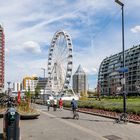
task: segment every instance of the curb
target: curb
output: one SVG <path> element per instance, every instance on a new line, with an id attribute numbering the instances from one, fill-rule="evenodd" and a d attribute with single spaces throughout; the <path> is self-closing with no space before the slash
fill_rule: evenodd
<path id="1" fill-rule="evenodd" d="M 83 113 L 87 114 L 94 115 L 102 117 L 104 117 L 112 119 L 118 119 L 118 117 L 115 117 L 101 114 L 91 112 L 79 110 L 77 111 Z M 130 119 L 127 121 L 129 122 L 137 124 L 140 124 L 140 121 L 137 121 Z M 68 110 L 72 110 L 69 108 L 63 107 L 63 109 Z"/>
<path id="2" fill-rule="evenodd" d="M 96 113 L 85 111 L 79 110 L 77 111 L 83 113 L 87 114 L 94 115 L 102 117 L 104 117 L 112 119 L 119 119 L 116 117 L 110 116 Z M 135 121 L 131 119 L 129 119 L 128 122 L 135 123 L 136 124 L 140 124 L 140 121 Z M 72 110 L 69 108 L 63 108 L 66 110 Z"/>

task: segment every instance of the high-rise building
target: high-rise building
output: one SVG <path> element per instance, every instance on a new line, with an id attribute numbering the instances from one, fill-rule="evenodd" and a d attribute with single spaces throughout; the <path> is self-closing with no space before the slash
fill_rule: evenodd
<path id="1" fill-rule="evenodd" d="M 18 83 L 14 82 L 13 85 L 13 91 L 16 92 L 23 90 L 22 89 L 21 83 Z"/>
<path id="2" fill-rule="evenodd" d="M 4 52 L 5 41 L 4 36 L 4 30 L 2 26 L 0 24 L 0 93 L 4 91 L 4 57 L 5 59 Z"/>
<path id="3" fill-rule="evenodd" d="M 37 77 L 25 77 L 23 80 L 23 90 L 29 91 L 27 90 L 29 90 L 34 92 L 37 85 L 38 79 Z"/>
<path id="4" fill-rule="evenodd" d="M 73 89 L 75 93 L 80 93 L 81 95 L 81 93 L 85 95 L 87 95 L 87 78 L 86 74 L 81 66 L 80 64 L 77 70 L 73 76 Z"/>
<path id="5" fill-rule="evenodd" d="M 38 79 L 37 86 L 42 90 L 46 90 L 47 86 L 48 78 L 43 78 L 39 77 Z"/>
<path id="6" fill-rule="evenodd" d="M 123 59 L 122 52 L 119 53 L 106 58 L 101 62 L 98 75 L 98 86 L 102 95 L 110 95 L 121 94 L 122 84 L 123 73 L 120 71 L 123 66 Z M 125 67 L 128 68 L 128 71 L 126 71 L 125 76 L 125 90 L 127 94 L 136 95 L 136 94 L 140 94 L 140 45 L 136 46 L 134 46 L 131 48 L 125 51 Z"/>

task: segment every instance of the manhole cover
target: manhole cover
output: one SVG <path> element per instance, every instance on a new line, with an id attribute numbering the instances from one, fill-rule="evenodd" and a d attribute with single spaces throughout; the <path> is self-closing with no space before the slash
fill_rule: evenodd
<path id="1" fill-rule="evenodd" d="M 105 138 L 109 140 L 117 140 L 122 139 L 120 137 L 113 135 L 109 135 L 105 136 L 102 136 Z"/>

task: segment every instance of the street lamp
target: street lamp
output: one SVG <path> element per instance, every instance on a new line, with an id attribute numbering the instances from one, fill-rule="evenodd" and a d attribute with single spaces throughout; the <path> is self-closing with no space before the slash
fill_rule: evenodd
<path id="1" fill-rule="evenodd" d="M 45 71 L 46 69 L 45 68 L 41 68 L 44 72 L 44 79 L 45 77 Z"/>
<path id="2" fill-rule="evenodd" d="M 43 103 L 45 103 L 45 86 L 44 88 L 43 99 Z M 44 83 L 45 81 L 45 70 L 47 69 L 43 68 L 40 68 L 43 70 L 44 74 Z"/>
<path id="3" fill-rule="evenodd" d="M 125 54 L 124 50 L 125 52 L 124 47 L 124 5 L 121 1 L 117 0 L 115 0 L 116 3 L 121 6 L 122 12 L 122 48 L 123 62 L 123 70 L 125 67 Z M 123 113 L 121 117 L 122 119 L 123 117 L 125 122 L 127 118 L 126 109 L 126 99 L 125 84 L 125 72 L 123 71 L 122 85 L 124 86 L 122 87 L 123 93 Z"/>
<path id="4" fill-rule="evenodd" d="M 8 86 L 8 95 L 9 97 L 10 87 L 11 82 L 9 82 L 11 81 L 7 82 Z"/>

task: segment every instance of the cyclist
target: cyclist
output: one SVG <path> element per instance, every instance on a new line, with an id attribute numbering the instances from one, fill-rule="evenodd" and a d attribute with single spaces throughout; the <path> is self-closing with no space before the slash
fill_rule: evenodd
<path id="1" fill-rule="evenodd" d="M 54 111 L 56 111 L 57 107 L 57 100 L 58 99 L 54 98 L 53 105 Z"/>
<path id="2" fill-rule="evenodd" d="M 77 102 L 73 97 L 73 100 L 71 101 L 71 105 L 73 113 L 73 119 L 77 119 L 78 120 L 79 119 L 79 115 L 77 111 L 76 111 L 78 107 Z"/>
<path id="3" fill-rule="evenodd" d="M 73 113 L 74 113 L 75 110 L 76 112 L 77 107 L 78 109 L 77 102 L 74 98 L 73 98 L 71 102 L 71 105 Z"/>
<path id="4" fill-rule="evenodd" d="M 49 97 L 47 101 L 48 110 L 49 112 L 50 106 L 50 101 Z"/>

